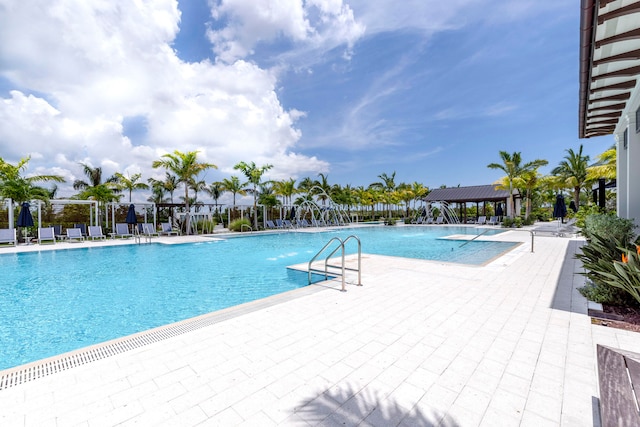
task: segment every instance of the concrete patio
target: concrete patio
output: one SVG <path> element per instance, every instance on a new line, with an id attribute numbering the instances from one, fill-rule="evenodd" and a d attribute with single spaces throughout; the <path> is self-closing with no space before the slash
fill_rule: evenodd
<path id="1" fill-rule="evenodd" d="M 111 426 L 115 425 L 168 426 L 317 426 L 599 426 L 599 414 L 595 349 L 597 343 L 640 352 L 640 334 L 590 324 L 586 300 L 575 290 L 584 283 L 575 254 L 582 240 L 556 237 L 535 237 L 535 252 L 531 254 L 529 233 L 507 232 L 494 239 L 524 242 L 518 248 L 482 267 L 369 255 L 363 256 L 363 287 L 348 285 L 346 293 L 337 292 L 338 282 L 328 286 L 316 285 L 211 315 L 209 324 L 158 341 L 0 390 L 0 426 Z"/>

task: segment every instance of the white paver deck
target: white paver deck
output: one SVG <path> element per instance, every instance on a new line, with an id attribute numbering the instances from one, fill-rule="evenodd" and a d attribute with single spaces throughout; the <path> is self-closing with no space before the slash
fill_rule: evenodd
<path id="1" fill-rule="evenodd" d="M 0 390 L 0 426 L 102 426 L 125 425 L 156 426 L 276 426 L 575 426 L 599 425 L 595 348 L 597 343 L 640 352 L 640 334 L 593 325 L 586 314 L 587 302 L 575 289 L 584 283 L 574 256 L 581 240 L 553 237 L 537 237 L 531 254 L 529 233 L 511 232 L 499 238 L 526 243 L 486 266 L 477 267 L 368 255 L 363 258 L 363 287 L 349 285 L 346 294 L 326 286 L 317 292 L 295 291 L 277 304 L 240 308 L 238 314 L 218 323 L 32 381 Z"/>

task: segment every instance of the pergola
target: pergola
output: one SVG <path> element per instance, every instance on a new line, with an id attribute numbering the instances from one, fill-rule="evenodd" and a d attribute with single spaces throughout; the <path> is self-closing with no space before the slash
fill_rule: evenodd
<path id="1" fill-rule="evenodd" d="M 637 83 L 640 75 L 640 0 L 581 0 L 580 42 L 579 134 L 580 139 L 614 134 L 617 151 L 617 212 L 620 217 L 634 219 L 636 224 L 640 225 L 640 168 L 636 165 L 640 165 L 640 90 Z"/>
<path id="2" fill-rule="evenodd" d="M 482 202 L 484 207 L 488 203 L 493 203 L 497 209 L 497 203 L 504 203 L 507 210 L 506 215 L 512 217 L 508 201 L 510 196 L 509 191 L 500 189 L 498 185 L 480 185 L 475 186 L 443 188 L 433 189 L 423 200 L 428 203 L 445 202 L 448 204 L 455 203 L 466 207 L 466 203 L 474 203 L 478 206 Z M 515 200 L 515 207 L 517 213 L 520 209 L 520 195 L 516 188 L 513 192 Z M 463 215 L 466 220 L 466 209 Z"/>

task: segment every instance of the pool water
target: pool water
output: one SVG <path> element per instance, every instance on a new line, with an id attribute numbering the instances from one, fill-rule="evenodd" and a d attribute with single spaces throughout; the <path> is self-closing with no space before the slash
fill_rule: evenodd
<path id="1" fill-rule="evenodd" d="M 288 265 L 307 262 L 332 236 L 344 237 L 354 234 L 360 238 L 364 253 L 480 264 L 513 247 L 513 243 L 474 241 L 460 247 L 463 242 L 438 239 L 445 235 L 471 233 L 477 234 L 477 230 L 464 227 L 371 227 L 319 233 L 284 233 L 256 236 L 239 237 L 194 244 L 169 245 L 155 244 L 108 247 L 87 247 L 65 250 L 0 255 L 0 370 L 37 360 L 272 295 L 307 286 L 307 273 L 286 269 Z M 357 246 L 353 243 L 347 245 L 347 253 L 355 253 Z"/>

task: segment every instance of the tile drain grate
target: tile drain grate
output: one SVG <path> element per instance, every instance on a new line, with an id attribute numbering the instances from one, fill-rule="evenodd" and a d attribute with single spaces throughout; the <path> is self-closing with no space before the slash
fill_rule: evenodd
<path id="1" fill-rule="evenodd" d="M 0 373 L 0 390 L 2 390 L 47 376 L 106 358 L 153 343 L 161 341 L 195 330 L 217 323 L 229 317 L 212 314 L 163 327 L 158 328 L 84 349 L 36 362 Z"/>

